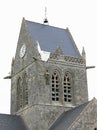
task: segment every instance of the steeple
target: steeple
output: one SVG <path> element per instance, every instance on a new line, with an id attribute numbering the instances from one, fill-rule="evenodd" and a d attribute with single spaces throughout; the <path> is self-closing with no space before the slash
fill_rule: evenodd
<path id="1" fill-rule="evenodd" d="M 48 25 L 47 13 L 47 8 L 45 6 L 45 17 L 43 23 Z"/>
<path id="2" fill-rule="evenodd" d="M 88 101 L 87 79 L 86 74 L 86 65 L 83 61 L 81 56 L 70 34 L 67 30 L 56 27 L 46 25 L 48 24 L 47 15 L 47 11 L 45 7 L 45 14 L 44 25 L 26 20 L 23 19 L 22 23 L 19 37 L 15 57 L 15 59 L 13 60 L 11 77 L 6 77 L 11 79 L 11 114 L 20 115 L 23 119 L 26 124 L 29 128 L 29 130 L 47 130 L 51 125 L 59 116 L 64 110 L 66 111 L 84 103 Z M 22 51 L 24 57 L 21 57 L 21 48 L 26 45 L 26 50 Z M 84 48 L 82 55 L 84 59 L 85 53 Z"/>

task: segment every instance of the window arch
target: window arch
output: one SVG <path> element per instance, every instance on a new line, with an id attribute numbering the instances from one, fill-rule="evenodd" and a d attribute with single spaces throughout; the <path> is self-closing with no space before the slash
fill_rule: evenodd
<path id="1" fill-rule="evenodd" d="M 70 73 L 69 72 L 65 72 L 63 84 L 64 90 L 64 101 L 67 102 L 71 102 L 72 100 L 72 87 L 71 89 L 72 82 L 72 78 Z"/>
<path id="2" fill-rule="evenodd" d="M 17 109 L 18 111 L 21 107 L 22 109 L 23 103 L 23 92 L 22 79 L 19 77 L 17 81 Z"/>
<path id="3" fill-rule="evenodd" d="M 28 74 L 24 73 L 23 78 L 23 106 L 26 106 L 28 103 L 28 86 L 27 75 Z"/>
<path id="4" fill-rule="evenodd" d="M 53 71 L 55 72 L 53 73 L 51 79 L 52 93 L 52 101 L 59 101 L 59 84 L 60 80 L 59 82 L 59 76 L 57 71 Z"/>

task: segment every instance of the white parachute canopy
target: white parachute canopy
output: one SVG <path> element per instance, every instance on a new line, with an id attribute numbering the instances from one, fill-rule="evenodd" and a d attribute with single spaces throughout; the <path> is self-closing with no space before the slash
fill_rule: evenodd
<path id="1" fill-rule="evenodd" d="M 37 40 L 38 50 L 41 56 L 41 58 L 43 61 L 47 61 L 49 59 L 50 53 L 50 52 L 45 51 L 41 50 L 40 46 L 38 41 Z"/>

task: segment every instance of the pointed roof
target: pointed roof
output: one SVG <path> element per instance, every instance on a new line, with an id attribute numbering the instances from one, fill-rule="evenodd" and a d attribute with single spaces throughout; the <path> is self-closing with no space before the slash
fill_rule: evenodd
<path id="1" fill-rule="evenodd" d="M 50 130 L 67 130 L 70 126 L 76 119 L 85 108 L 89 103 L 88 101 L 87 103 L 85 103 L 77 107 L 66 112 L 64 111 L 60 116 L 55 122 L 49 129 Z"/>
<path id="2" fill-rule="evenodd" d="M 27 130 L 27 128 L 26 128 L 24 123 L 20 116 L 15 115 L 1 114 L 0 115 L 0 130 Z"/>
<path id="3" fill-rule="evenodd" d="M 41 50 L 49 52 L 54 52 L 57 47 L 60 46 L 64 54 L 64 55 L 73 57 L 80 58 L 81 56 L 79 52 L 71 35 L 68 29 L 64 29 L 60 28 L 47 25 L 33 22 L 25 20 L 25 22 L 28 28 L 28 30 L 30 34 L 32 41 L 34 42 L 38 41 L 40 45 L 41 49 Z"/>

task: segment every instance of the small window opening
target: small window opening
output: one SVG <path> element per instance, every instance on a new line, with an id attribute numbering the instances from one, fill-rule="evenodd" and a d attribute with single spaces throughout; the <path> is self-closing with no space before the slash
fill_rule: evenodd
<path id="1" fill-rule="evenodd" d="M 71 102 L 72 101 L 71 88 L 71 76 L 69 72 L 66 72 L 64 78 L 64 84 L 63 82 L 64 88 L 64 101 L 67 102 Z"/>
<path id="2" fill-rule="evenodd" d="M 52 83 L 51 81 L 52 89 L 52 101 L 59 101 L 59 77 L 57 73 L 58 72 L 54 72 L 52 76 Z"/>

